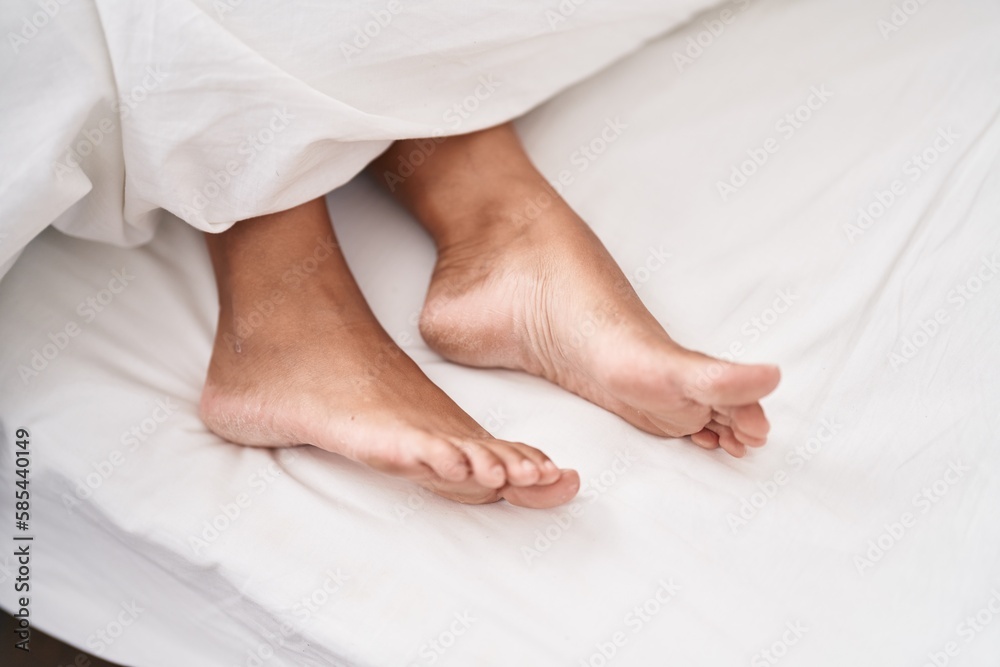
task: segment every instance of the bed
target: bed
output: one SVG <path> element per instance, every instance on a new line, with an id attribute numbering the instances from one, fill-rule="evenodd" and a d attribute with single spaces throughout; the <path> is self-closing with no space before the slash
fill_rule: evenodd
<path id="1" fill-rule="evenodd" d="M 46 231 L 31 243 L 0 284 L 3 489 L 13 488 L 17 428 L 31 434 L 32 623 L 65 641 L 120 664 L 147 666 L 381 665 L 811 665 L 996 666 L 1000 652 L 1000 338 L 1000 5 L 988 0 L 926 3 L 861 0 L 762 1 L 717 6 L 519 119 L 518 128 L 535 162 L 601 236 L 651 310 L 681 343 L 728 359 L 780 364 L 783 384 L 764 402 L 774 428 L 768 446 L 739 461 L 681 440 L 660 440 L 543 381 L 512 372 L 473 370 L 445 362 L 422 343 L 415 324 L 433 261 L 433 244 L 408 216 L 362 176 L 327 197 L 349 263 L 382 324 L 435 382 L 498 437 L 532 443 L 581 474 L 584 486 L 573 503 L 549 511 L 457 505 L 313 448 L 267 451 L 228 444 L 207 431 L 195 413 L 213 336 L 217 302 L 201 233 L 174 219 L 140 249 L 122 249 Z M 0 603 L 13 613 L 15 558 L 0 556 Z M 3 517 L 13 516 L 12 493 L 3 491 Z"/>

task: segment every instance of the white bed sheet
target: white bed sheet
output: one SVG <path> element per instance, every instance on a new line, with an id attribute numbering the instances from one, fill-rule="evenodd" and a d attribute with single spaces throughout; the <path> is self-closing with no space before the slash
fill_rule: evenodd
<path id="1" fill-rule="evenodd" d="M 414 324 L 433 259 L 431 243 L 401 211 L 360 180 L 328 198 L 346 253 L 380 320 L 437 383 L 500 437 L 535 443 L 586 480 L 576 504 L 552 511 L 456 506 L 317 450 L 257 451 L 223 443 L 204 429 L 195 412 L 214 327 L 215 296 L 207 257 L 197 233 L 177 221 L 141 250 L 120 250 L 45 232 L 0 284 L 3 456 L 9 461 L 13 429 L 31 429 L 36 534 L 33 611 L 38 626 L 82 647 L 132 599 L 145 610 L 101 655 L 132 665 L 595 665 L 613 648 L 616 665 L 920 665 L 950 649 L 948 665 L 992 667 L 1000 654 L 1000 456 L 998 452 L 1000 255 L 1000 6 L 986 1 L 925 3 L 899 30 L 883 36 L 878 20 L 891 20 L 891 1 L 755 2 L 681 72 L 673 57 L 705 28 L 699 20 L 533 112 L 518 124 L 533 157 L 551 179 L 571 173 L 564 194 L 587 218 L 627 271 L 651 310 L 686 345 L 748 361 L 780 362 L 785 379 L 766 405 L 774 426 L 770 445 L 739 462 L 681 441 L 659 441 L 547 383 L 515 373 L 466 369 L 444 362 L 421 343 Z M 779 150 L 725 202 L 716 183 L 771 137 Z M 23 382 L 17 370 L 72 320 L 82 329 L 38 376 Z M 117 269 L 135 277 L 91 322 L 77 304 L 100 293 Z M 126 453 L 86 501 L 61 505 L 116 449 Z M 776 124 L 808 100 L 815 87 L 832 93 L 791 136 Z M 846 228 L 898 179 L 900 195 L 862 233 Z M 627 126 L 598 159 L 589 162 L 576 152 L 616 119 Z M 190 541 L 229 506 L 230 526 L 197 550 Z M 127 453 L 123 433 L 146 426 L 145 441 Z M 938 153 L 915 179 L 913 155 Z M 13 593 L 5 584 L 0 599 L 9 610 Z M 238 517 L 230 506 L 246 494 Z"/>

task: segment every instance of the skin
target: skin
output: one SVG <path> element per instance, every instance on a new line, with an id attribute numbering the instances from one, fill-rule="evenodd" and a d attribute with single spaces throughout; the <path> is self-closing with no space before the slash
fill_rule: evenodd
<path id="1" fill-rule="evenodd" d="M 516 369 L 541 376 L 611 411 L 644 431 L 663 437 L 688 437 L 705 449 L 722 448 L 735 457 L 764 444 L 770 426 L 758 401 L 776 388 L 780 377 L 776 366 L 730 364 L 678 346 L 649 313 L 601 242 L 533 167 L 510 124 L 434 143 L 400 141 L 371 165 L 371 171 L 433 236 L 439 255 L 421 318 L 420 331 L 429 345 L 447 359 L 470 366 Z M 526 507 L 552 507 L 569 501 L 580 487 L 577 472 L 559 469 L 545 454 L 526 444 L 494 439 L 423 374 L 378 324 L 353 279 L 336 243 L 323 199 L 290 210 L 245 221 L 207 239 L 219 290 L 219 325 L 200 409 L 205 425 L 228 441 L 254 446 L 315 445 L 391 475 L 405 477 L 445 497 L 465 503 L 507 502 Z M 422 150 L 425 162 L 403 180 L 395 172 L 399 157 Z M 546 201 L 537 215 L 527 204 Z"/>

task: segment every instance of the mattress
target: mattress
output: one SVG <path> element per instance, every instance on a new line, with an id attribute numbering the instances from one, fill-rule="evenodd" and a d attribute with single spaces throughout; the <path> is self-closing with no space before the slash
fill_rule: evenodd
<path id="1" fill-rule="evenodd" d="M 584 484 L 574 502 L 551 510 L 456 505 L 312 447 L 267 452 L 222 442 L 198 421 L 196 407 L 210 352 L 217 305 L 209 261 L 198 231 L 174 219 L 140 249 L 121 249 L 47 231 L 33 241 L 0 284 L 3 460 L 13 461 L 17 428 L 31 434 L 32 622 L 63 640 L 127 665 L 752 665 L 995 665 L 1000 651 L 1000 449 L 1000 342 L 1000 40 L 1000 6 L 987 0 L 918 3 L 862 0 L 771 1 L 719 6 L 531 112 L 517 126 L 533 159 L 602 238 L 652 311 L 681 344 L 730 359 L 780 364 L 783 384 L 764 403 L 773 425 L 769 445 L 741 460 L 639 432 L 618 418 L 544 381 L 512 372 L 468 369 L 446 362 L 422 344 L 415 324 L 434 259 L 432 242 L 404 212 L 360 177 L 327 197 L 348 261 L 381 323 L 436 383 L 499 438 L 529 442 L 580 473 Z M 0 604 L 15 612 L 12 556 L 3 562 Z M 15 465 L 3 464 L 3 488 L 13 489 Z M 12 493 L 3 492 L 2 513 L 12 517 Z"/>

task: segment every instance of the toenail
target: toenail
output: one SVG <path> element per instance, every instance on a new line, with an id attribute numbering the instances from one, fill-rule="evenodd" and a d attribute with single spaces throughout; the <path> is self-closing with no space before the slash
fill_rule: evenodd
<path id="1" fill-rule="evenodd" d="M 522 469 L 526 471 L 534 471 L 536 468 L 535 464 L 531 461 L 527 459 L 524 459 L 521 464 Z"/>
<path id="2" fill-rule="evenodd" d="M 551 461 L 545 461 L 543 464 L 543 468 L 547 470 L 548 471 L 554 471 L 558 470 L 557 466 Z"/>
<path id="3" fill-rule="evenodd" d="M 490 468 L 490 472 L 491 476 L 498 477 L 503 474 L 504 470 L 502 466 L 497 465 Z"/>

